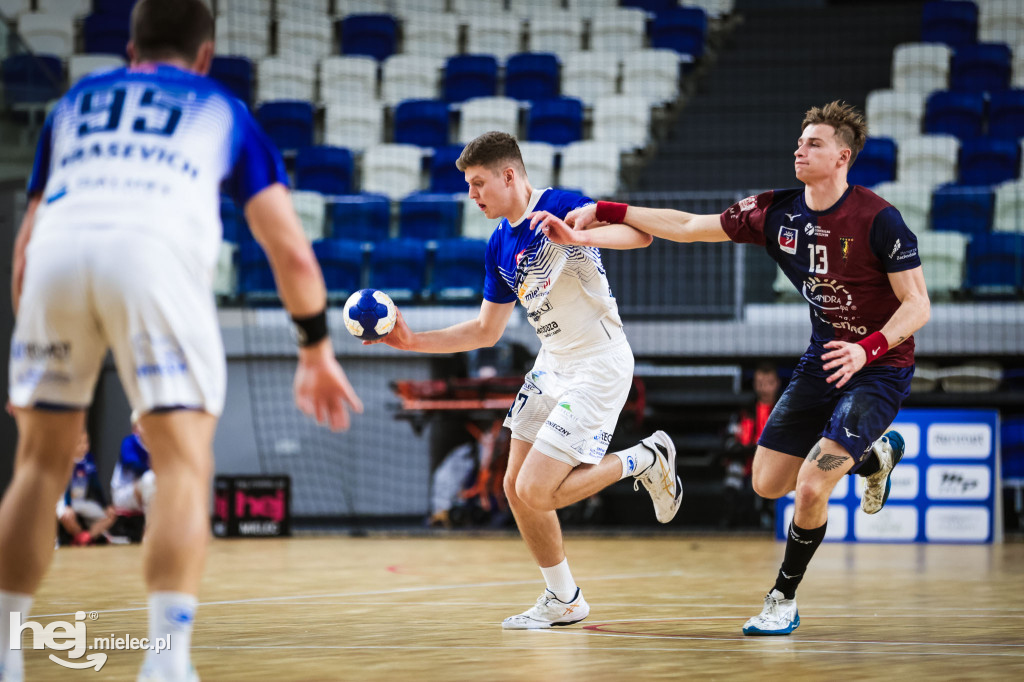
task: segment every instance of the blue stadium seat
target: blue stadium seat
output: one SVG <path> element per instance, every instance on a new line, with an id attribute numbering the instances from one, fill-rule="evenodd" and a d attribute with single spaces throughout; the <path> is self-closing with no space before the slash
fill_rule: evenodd
<path id="1" fill-rule="evenodd" d="M 1001 427 L 1002 473 L 1003 479 L 1024 479 L 1024 418 L 1003 419 Z"/>
<path id="2" fill-rule="evenodd" d="M 265 253 L 260 245 L 254 240 L 246 240 L 239 245 L 238 275 L 239 294 L 246 298 L 261 300 L 276 297 L 276 287 L 271 268 Z"/>
<path id="3" fill-rule="evenodd" d="M 990 98 L 989 125 L 988 134 L 993 137 L 1016 139 L 1024 137 L 1024 90 L 1018 89 L 992 93 Z"/>
<path id="4" fill-rule="evenodd" d="M 449 102 L 461 102 L 474 97 L 495 96 L 497 91 L 497 77 L 498 67 L 496 58 L 490 55 L 457 55 L 449 58 L 446 62 L 443 85 L 444 99 Z"/>
<path id="5" fill-rule="evenodd" d="M 360 242 L 347 239 L 330 238 L 315 241 L 312 246 L 321 268 L 330 298 L 346 298 L 352 293 L 361 288 L 363 265 L 363 252 Z"/>
<path id="6" fill-rule="evenodd" d="M 985 106 L 985 95 L 981 92 L 936 91 L 929 95 L 926 104 L 924 124 L 926 133 L 947 133 L 962 139 L 976 137 L 982 134 Z"/>
<path id="7" fill-rule="evenodd" d="M 993 219 L 994 205 L 994 194 L 990 187 L 968 187 L 948 184 L 941 186 L 932 193 L 931 213 L 932 228 L 937 231 L 955 231 L 971 234 L 985 234 L 990 231 Z"/>
<path id="8" fill-rule="evenodd" d="M 572 98 L 561 98 L 557 99 L 535 102 L 530 109 L 527 124 L 527 139 L 531 141 L 539 141 L 561 146 L 582 139 L 583 106 L 580 100 Z"/>
<path id="9" fill-rule="evenodd" d="M 402 200 L 399 206 L 399 237 L 429 240 L 445 239 L 457 236 L 461 222 L 461 201 L 453 198 L 451 194 L 442 194 L 416 193 Z"/>
<path id="10" fill-rule="evenodd" d="M 435 149 L 433 156 L 430 162 L 430 193 L 464 193 L 468 191 L 468 185 L 465 180 L 464 173 L 456 168 L 456 161 L 464 148 L 460 145 L 453 145 Z"/>
<path id="11" fill-rule="evenodd" d="M 353 155 L 348 149 L 328 146 L 315 146 L 299 149 L 295 161 L 295 188 L 299 190 L 311 190 L 326 195 L 350 194 L 352 190 L 354 167 Z"/>
<path id="12" fill-rule="evenodd" d="M 395 109 L 394 118 L 394 143 L 412 144 L 424 147 L 439 147 L 448 144 L 449 116 L 447 103 L 440 100 L 421 99 L 401 101 Z"/>
<path id="13" fill-rule="evenodd" d="M 460 238 L 439 241 L 435 253 L 433 272 L 430 287 L 431 294 L 438 300 L 455 300 L 478 301 L 482 295 L 484 272 L 483 266 L 487 244 L 486 240 Z"/>
<path id="14" fill-rule="evenodd" d="M 395 52 L 397 35 L 397 23 L 394 17 L 388 14 L 354 14 L 346 17 L 338 22 L 342 54 L 349 55 L 362 55 L 369 56 L 381 61 Z"/>
<path id="15" fill-rule="evenodd" d="M 311 103 L 297 100 L 280 100 L 263 103 L 257 110 L 256 117 L 264 130 L 281 151 L 292 151 L 313 145 L 313 107 Z"/>
<path id="16" fill-rule="evenodd" d="M 244 102 L 247 106 L 251 106 L 253 89 L 253 67 L 251 61 L 245 57 L 215 56 L 212 61 L 209 75 L 220 83 L 236 97 Z"/>
<path id="17" fill-rule="evenodd" d="M 395 300 L 410 300 L 418 297 L 423 292 L 425 284 L 427 249 L 424 241 L 414 239 L 397 239 L 375 243 L 371 258 L 370 287 L 385 291 Z"/>
<path id="18" fill-rule="evenodd" d="M 346 196 L 337 196 L 326 206 L 327 220 L 331 238 L 374 242 L 388 239 L 390 222 L 390 201 L 386 195 L 363 193 Z"/>
<path id="19" fill-rule="evenodd" d="M 960 150 L 958 183 L 962 185 L 984 185 L 997 184 L 1018 177 L 1020 162 L 1020 149 L 1018 141 L 986 137 L 980 137 L 962 141 Z"/>
<path id="20" fill-rule="evenodd" d="M 993 92 L 1009 89 L 1010 85 L 1012 52 L 1007 45 L 999 43 L 987 43 L 962 46 L 955 51 L 951 64 L 950 79 L 950 90 Z"/>
<path id="21" fill-rule="evenodd" d="M 93 12 L 97 14 L 106 14 L 119 15 L 128 18 L 137 0 L 93 0 Z"/>
<path id="22" fill-rule="evenodd" d="M 963 0 L 935 0 L 925 4 L 922 11 L 921 42 L 937 42 L 956 47 L 977 42 L 978 8 L 974 2 Z"/>
<path id="23" fill-rule="evenodd" d="M 653 13 L 662 12 L 679 6 L 678 0 L 622 0 L 620 4 L 624 7 L 635 7 Z"/>
<path id="24" fill-rule="evenodd" d="M 223 228 L 223 240 L 237 244 L 246 241 L 253 241 L 253 237 L 250 232 L 246 221 L 243 208 L 238 206 L 230 196 L 222 195 L 220 199 L 220 215 Z"/>
<path id="25" fill-rule="evenodd" d="M 510 56 L 506 62 L 505 81 L 505 95 L 518 100 L 533 101 L 556 98 L 560 95 L 559 86 L 560 82 L 559 61 L 556 55 L 548 53 L 521 53 Z"/>
<path id="26" fill-rule="evenodd" d="M 966 288 L 974 290 L 1000 290 L 1020 288 L 1024 285 L 1024 234 L 993 233 L 985 235 L 977 235 L 969 242 L 967 252 L 967 269 Z"/>
<path id="27" fill-rule="evenodd" d="M 649 29 L 652 48 L 668 48 L 682 54 L 692 55 L 695 60 L 703 56 L 708 27 L 707 15 L 704 10 L 698 7 L 677 7 L 658 12 Z"/>
<path id="28" fill-rule="evenodd" d="M 858 155 L 848 174 L 848 183 L 871 187 L 881 182 L 894 181 L 896 171 L 896 144 L 891 138 L 867 138 L 864 147 Z"/>
<path id="29" fill-rule="evenodd" d="M 92 54 L 111 54 L 126 56 L 126 49 L 129 38 L 129 32 L 130 28 L 128 15 L 113 13 L 95 13 L 85 17 L 82 30 L 84 52 Z"/>
<path id="30" fill-rule="evenodd" d="M 4 97 L 7 105 L 42 103 L 59 98 L 64 89 L 64 74 L 62 62 L 57 56 L 44 55 L 18 54 L 4 59 L 1 66 Z"/>

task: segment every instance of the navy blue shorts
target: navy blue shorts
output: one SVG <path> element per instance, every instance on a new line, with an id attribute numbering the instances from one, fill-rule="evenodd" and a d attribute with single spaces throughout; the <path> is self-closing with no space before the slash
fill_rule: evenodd
<path id="1" fill-rule="evenodd" d="M 839 390 L 826 381 L 826 375 L 815 374 L 798 367 L 785 391 L 774 408 L 758 441 L 758 445 L 804 459 L 821 437 L 837 441 L 856 460 L 852 472 L 857 470 L 874 442 L 883 435 L 895 419 L 903 401 L 909 394 L 914 367 L 867 366 L 853 375 L 849 382 Z"/>

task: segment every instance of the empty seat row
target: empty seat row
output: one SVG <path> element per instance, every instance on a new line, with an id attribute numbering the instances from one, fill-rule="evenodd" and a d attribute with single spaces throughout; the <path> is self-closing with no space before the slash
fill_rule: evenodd
<path id="1" fill-rule="evenodd" d="M 924 42 L 939 42 L 954 46 L 971 44 L 979 41 L 990 42 L 1024 43 L 1024 13 L 1018 0 L 980 0 L 976 3 L 965 0 L 934 0 L 925 4 L 922 11 L 921 37 Z"/>
<path id="2" fill-rule="evenodd" d="M 869 93 L 866 105 L 867 122 L 872 135 L 897 139 L 917 136 L 923 133 L 946 133 L 965 138 L 986 134 L 996 137 L 1016 139 L 1024 136 L 1024 89 L 995 92 L 988 94 L 945 91 L 936 91 L 929 94 L 888 90 L 876 90 Z"/>
<path id="3" fill-rule="evenodd" d="M 995 91 L 1011 87 L 1024 87 L 1024 34 L 1017 43 L 988 43 L 964 46 L 954 49 L 944 43 L 909 43 L 900 45 L 893 51 L 892 66 L 892 84 L 894 90 L 905 92 L 928 92 L 947 89 L 971 91 Z"/>
<path id="4" fill-rule="evenodd" d="M 936 134 L 901 139 L 897 142 L 886 138 L 869 138 L 850 170 L 850 182 L 870 186 L 882 182 L 896 180 L 926 184 L 957 183 L 963 185 L 993 185 L 1021 177 L 1021 148 L 1018 140 L 988 137 L 978 137 L 960 140 L 950 135 Z"/>
<path id="5" fill-rule="evenodd" d="M 586 21 L 589 30 L 584 31 L 584 18 L 567 12 L 555 12 L 528 22 L 511 13 L 489 13 L 478 8 L 463 17 L 441 14 L 426 14 L 400 21 L 390 14 L 352 14 L 335 22 L 300 16 L 280 18 L 274 25 L 263 15 L 251 13 L 232 13 L 221 16 L 217 48 L 219 54 L 261 58 L 271 54 L 272 34 L 276 42 L 276 54 L 321 58 L 331 54 L 364 55 L 380 60 L 398 52 L 441 58 L 464 52 L 491 54 L 502 60 L 523 50 L 569 52 L 584 49 L 584 36 L 589 37 L 591 48 L 606 52 L 625 52 L 641 49 L 647 46 L 670 49 L 695 59 L 703 55 L 708 29 L 707 15 L 702 9 L 694 7 L 675 7 L 656 13 L 648 25 L 648 14 L 639 8 L 611 8 Z M 465 45 L 461 40 L 463 25 L 465 29 Z"/>
<path id="6" fill-rule="evenodd" d="M 873 190 L 896 207 L 911 230 L 918 234 L 932 230 L 943 232 L 957 232 L 976 235 L 991 232 L 1024 233 L 1024 183 L 1018 182 L 1002 184 L 995 188 L 946 185 L 935 186 L 903 182 L 886 182 L 875 186 Z"/>
<path id="7" fill-rule="evenodd" d="M 331 299 L 342 300 L 356 290 L 367 286 L 383 290 L 398 302 L 431 299 L 439 301 L 477 301 L 482 293 L 485 241 L 470 239 L 454 239 L 431 242 L 414 239 L 397 239 L 370 245 L 347 239 L 324 239 L 313 242 L 313 248 L 321 267 Z M 224 244 L 219 262 L 216 291 L 223 296 L 239 295 L 255 300 L 276 299 L 275 283 L 265 253 L 256 242 L 246 242 L 237 246 Z"/>

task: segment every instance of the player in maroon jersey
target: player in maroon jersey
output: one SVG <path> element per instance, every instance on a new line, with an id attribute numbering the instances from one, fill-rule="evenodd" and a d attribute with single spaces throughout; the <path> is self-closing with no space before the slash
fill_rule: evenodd
<path id="1" fill-rule="evenodd" d="M 904 441 L 896 431 L 885 433 L 909 393 L 914 364 L 914 333 L 929 320 L 930 307 L 915 238 L 896 209 L 865 187 L 848 185 L 847 173 L 866 140 L 864 116 L 842 101 L 808 110 L 795 153 L 795 173 L 804 188 L 766 192 L 743 200 L 719 215 L 696 215 L 669 209 L 652 209 L 607 202 L 576 209 L 562 221 L 545 213 L 535 214 L 531 221 L 554 241 L 599 246 L 624 225 L 676 242 L 716 242 L 729 240 L 763 246 L 809 303 L 812 339 L 759 439 L 753 466 L 753 487 L 760 496 L 776 499 L 796 490 L 794 518 L 788 532 L 785 556 L 775 584 L 765 598 L 763 611 L 745 623 L 745 635 L 788 634 L 800 624 L 794 593 L 814 553 L 825 535 L 829 494 L 841 478 L 852 472 L 867 477 L 861 508 L 869 514 L 878 513 L 888 497 L 890 472 L 903 455 Z"/>

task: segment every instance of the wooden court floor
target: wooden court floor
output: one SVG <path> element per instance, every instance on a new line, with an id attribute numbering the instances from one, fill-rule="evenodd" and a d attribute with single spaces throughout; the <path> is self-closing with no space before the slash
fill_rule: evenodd
<path id="1" fill-rule="evenodd" d="M 997 546 L 823 545 L 799 593 L 802 626 L 790 637 L 744 638 L 740 626 L 757 611 L 781 560 L 783 545 L 766 539 L 668 535 L 649 537 L 568 537 L 570 564 L 593 610 L 581 625 L 540 632 L 503 632 L 501 618 L 526 609 L 542 591 L 540 575 L 517 537 L 435 537 L 305 537 L 277 540 L 218 540 L 211 546 L 193 641 L 195 665 L 205 682 L 265 680 L 522 680 L 527 682 L 674 679 L 900 680 L 1024 679 L 1024 543 Z M 88 638 L 110 635 L 146 636 L 146 616 L 138 547 L 61 548 L 34 604 L 33 620 L 72 620 L 76 609 L 96 614 L 88 623 Z M 64 670 L 46 658 L 47 651 L 26 651 L 26 680 L 134 680 L 142 653 L 111 650 L 103 670 Z"/>

